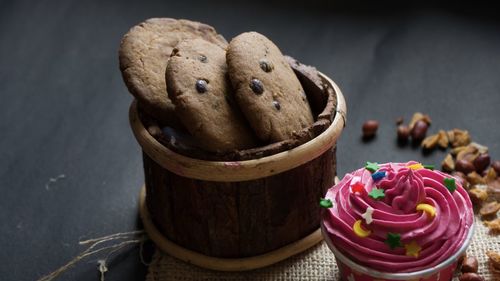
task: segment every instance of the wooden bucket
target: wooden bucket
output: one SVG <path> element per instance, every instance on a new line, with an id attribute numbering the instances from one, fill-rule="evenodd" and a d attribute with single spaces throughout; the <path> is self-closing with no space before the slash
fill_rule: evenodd
<path id="1" fill-rule="evenodd" d="M 321 74 L 334 90 L 337 100 L 336 114 L 330 126 L 314 139 L 292 149 L 258 159 L 239 161 L 209 161 L 186 157 L 167 148 L 150 135 L 140 119 L 135 101 L 130 108 L 130 120 L 132 129 L 137 140 L 142 147 L 145 177 L 145 186 L 141 193 L 140 210 L 145 229 L 151 238 L 161 250 L 184 261 L 215 270 L 234 271 L 248 270 L 266 266 L 298 253 L 321 241 L 319 200 L 334 183 L 336 172 L 336 142 L 345 125 L 346 104 L 340 89 L 332 80 Z"/>

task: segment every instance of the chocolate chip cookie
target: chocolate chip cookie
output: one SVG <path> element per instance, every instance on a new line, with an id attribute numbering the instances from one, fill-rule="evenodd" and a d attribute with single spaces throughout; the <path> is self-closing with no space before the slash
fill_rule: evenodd
<path id="1" fill-rule="evenodd" d="M 224 49 L 217 45 L 201 39 L 189 39 L 181 42 L 174 48 L 165 72 L 168 94 L 174 104 L 177 115 L 191 134 L 198 139 L 199 143 L 204 149 L 214 152 L 223 152 L 254 147 L 256 143 L 256 138 L 243 116 L 239 111 L 232 100 L 232 89 L 227 74 L 226 54 Z"/>
<path id="2" fill-rule="evenodd" d="M 174 46 L 184 39 L 195 38 L 201 38 L 223 47 L 227 46 L 226 40 L 216 32 L 214 28 L 205 24 L 197 22 L 185 20 L 179 20 L 168 18 L 151 18 L 133 27 L 122 39 L 119 51 L 119 55 L 120 67 L 124 81 L 130 91 L 139 102 L 139 106 L 163 124 L 175 125 L 178 121 L 174 112 L 174 106 L 167 96 L 165 81 L 165 69 L 170 55 Z"/>
<path id="3" fill-rule="evenodd" d="M 253 129 L 261 140 L 267 142 L 275 142 L 289 139 L 296 132 L 311 125 L 314 121 L 305 93 L 298 79 L 276 45 L 264 36 L 255 32 L 248 32 L 237 36 L 230 42 L 226 56 L 230 79 L 235 90 L 235 96 L 240 108 Z"/>

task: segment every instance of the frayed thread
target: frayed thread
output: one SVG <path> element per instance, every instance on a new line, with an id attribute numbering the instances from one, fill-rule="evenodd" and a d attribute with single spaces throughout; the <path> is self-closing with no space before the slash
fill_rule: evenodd
<path id="1" fill-rule="evenodd" d="M 143 230 L 138 231 L 124 232 L 87 240 L 78 242 L 81 245 L 90 245 L 88 248 L 70 261 L 56 270 L 38 279 L 38 281 L 49 281 L 53 280 L 63 273 L 67 271 L 82 259 L 103 252 L 109 251 L 104 259 L 100 259 L 97 261 L 98 265 L 98 270 L 100 273 L 100 280 L 105 281 L 105 274 L 108 270 L 107 266 L 107 262 L 113 254 L 130 245 L 139 244 L 140 248 L 140 258 L 142 263 L 146 264 L 142 253 L 143 247 L 143 243 L 148 240 L 147 236 Z M 110 245 L 101 245 L 107 242 L 114 242 Z M 117 242 L 124 239 L 125 241 Z"/>

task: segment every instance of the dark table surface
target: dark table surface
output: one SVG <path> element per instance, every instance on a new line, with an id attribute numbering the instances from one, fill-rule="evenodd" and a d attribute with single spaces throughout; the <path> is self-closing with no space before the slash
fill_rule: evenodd
<path id="1" fill-rule="evenodd" d="M 492 157 L 500 160 L 500 25 L 494 13 L 438 8 L 389 9 L 372 7 L 355 8 L 344 5 L 333 6 L 314 0 L 304 4 L 292 4 L 288 1 L 255 1 L 237 4 L 217 1 L 157 1 L 146 3 L 142 1 L 0 1 L 0 280 L 34 280 L 56 269 L 85 249 L 77 241 L 141 228 L 137 207 L 139 189 L 143 182 L 142 162 L 139 148 L 129 128 L 127 113 L 132 98 L 127 92 L 118 69 L 117 49 L 122 35 L 132 26 L 149 17 L 169 17 L 193 19 L 211 24 L 228 39 L 244 31 L 255 30 L 267 35 L 286 53 L 314 66 L 334 79 L 344 92 L 348 106 L 348 124 L 338 144 L 338 171 L 340 176 L 368 161 L 406 161 L 412 159 L 438 165 L 445 154 L 440 150 L 424 157 L 419 148 L 398 147 L 395 140 L 395 118 L 402 115 L 408 120 L 414 111 L 426 112 L 434 119 L 430 132 L 457 127 L 467 129 L 476 141 L 489 146 Z M 113 257 L 105 280 L 143 280 L 147 269 L 139 262 L 138 247 L 133 247 Z M 98 280 L 97 260 L 103 256 L 95 256 L 84 260 L 62 276 L 59 280 Z M 368 118 L 381 120 L 378 136 L 370 143 L 362 143 L 360 136 L 360 125 Z M 59 175 L 66 175 L 55 183 L 49 180 Z"/>

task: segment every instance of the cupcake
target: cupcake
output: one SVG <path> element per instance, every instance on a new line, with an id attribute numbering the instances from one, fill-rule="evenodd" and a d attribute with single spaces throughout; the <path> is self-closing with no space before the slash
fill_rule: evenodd
<path id="1" fill-rule="evenodd" d="M 329 189 L 321 204 L 325 208 L 322 214 L 322 228 L 324 237 L 328 245 L 335 255 L 342 279 L 350 281 L 381 280 L 451 280 L 457 265 L 457 261 L 464 253 L 470 241 L 473 231 L 473 208 L 467 193 L 458 180 L 447 174 L 432 169 L 417 162 L 412 161 L 407 163 L 392 163 L 380 164 L 367 162 L 365 167 L 348 174 L 336 185 Z"/>

